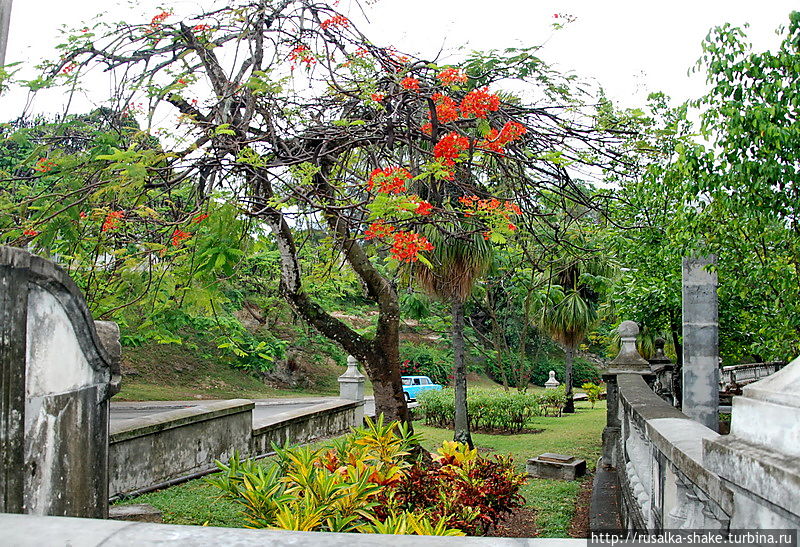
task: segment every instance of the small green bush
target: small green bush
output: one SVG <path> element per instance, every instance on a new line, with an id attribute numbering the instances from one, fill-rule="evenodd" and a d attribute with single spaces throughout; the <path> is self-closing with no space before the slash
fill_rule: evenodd
<path id="1" fill-rule="evenodd" d="M 594 408 L 597 401 L 599 401 L 603 390 L 603 386 L 589 382 L 582 384 L 582 388 L 586 394 L 588 399 L 591 404 L 592 408 Z"/>
<path id="2" fill-rule="evenodd" d="M 523 393 L 515 391 L 501 392 L 494 390 L 473 389 L 468 393 L 468 411 L 472 428 L 478 430 L 510 432 L 517 432 L 523 429 L 531 418 L 542 414 L 541 396 L 530 393 Z M 454 397 L 452 388 L 439 391 L 425 391 L 418 396 L 426 424 L 438 427 L 451 427 L 454 422 Z"/>

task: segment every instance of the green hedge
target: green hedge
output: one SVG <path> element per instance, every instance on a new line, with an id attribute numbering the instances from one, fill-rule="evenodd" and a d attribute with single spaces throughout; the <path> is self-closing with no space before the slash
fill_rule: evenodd
<path id="1" fill-rule="evenodd" d="M 472 429 L 517 432 L 523 429 L 532 417 L 546 415 L 560 415 L 565 401 L 564 388 L 549 390 L 543 394 L 523 393 L 516 391 L 505 391 L 473 389 L 468 392 L 468 412 Z M 452 389 L 447 388 L 439 391 L 426 391 L 420 394 L 417 399 L 420 404 L 426 425 L 441 427 L 451 427 L 454 422 L 454 394 Z"/>

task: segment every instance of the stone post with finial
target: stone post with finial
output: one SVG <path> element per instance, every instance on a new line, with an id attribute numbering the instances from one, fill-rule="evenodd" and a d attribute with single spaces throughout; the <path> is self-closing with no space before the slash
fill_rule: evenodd
<path id="1" fill-rule="evenodd" d="M 623 321 L 617 329 L 620 336 L 620 351 L 616 358 L 610 362 L 608 368 L 603 375 L 603 379 L 606 384 L 607 416 L 607 424 L 603 432 L 603 465 L 616 466 L 616 448 L 618 444 L 621 429 L 619 417 L 619 403 L 617 375 L 622 374 L 640 374 L 646 376 L 653 376 L 649 362 L 640 355 L 636 346 L 636 339 L 639 332 L 639 326 L 634 321 Z"/>
<path id="2" fill-rule="evenodd" d="M 364 393 L 365 377 L 358 369 L 358 362 L 356 358 L 351 355 L 347 357 L 347 370 L 338 378 L 340 389 L 340 398 L 348 400 L 356 401 L 361 403 L 356 412 L 355 425 L 359 426 L 362 424 L 364 416 Z"/>
<path id="3" fill-rule="evenodd" d="M 654 392 L 671 405 L 676 406 L 676 400 L 674 386 L 674 369 L 675 365 L 666 355 L 664 351 L 665 341 L 663 338 L 659 337 L 654 340 L 655 354 L 649 361 L 652 371 L 656 377 L 653 387 Z"/>

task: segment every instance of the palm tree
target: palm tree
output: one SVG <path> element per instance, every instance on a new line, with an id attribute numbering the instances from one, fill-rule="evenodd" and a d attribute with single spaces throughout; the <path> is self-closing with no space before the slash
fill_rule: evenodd
<path id="1" fill-rule="evenodd" d="M 565 348 L 565 384 L 567 400 L 563 412 L 570 413 L 574 412 L 573 389 L 573 369 L 575 350 L 591 328 L 596 318 L 594 310 L 581 295 L 578 290 L 574 289 L 565 294 L 558 289 L 552 291 L 551 304 L 542 308 L 541 321 L 542 327 L 558 342 Z"/>
<path id="2" fill-rule="evenodd" d="M 453 233 L 465 234 L 464 225 L 457 230 L 429 232 L 429 239 L 434 243 L 435 247 L 430 256 L 430 266 L 420 265 L 415 269 L 416 280 L 428 294 L 443 301 L 450 303 L 452 315 L 452 341 L 454 357 L 455 427 L 454 440 L 467 444 L 470 448 L 474 447 L 470 432 L 467 405 L 467 390 L 464 335 L 464 304 L 471 294 L 475 280 L 486 272 L 491 262 L 491 245 L 476 231 L 473 236 L 452 236 Z"/>

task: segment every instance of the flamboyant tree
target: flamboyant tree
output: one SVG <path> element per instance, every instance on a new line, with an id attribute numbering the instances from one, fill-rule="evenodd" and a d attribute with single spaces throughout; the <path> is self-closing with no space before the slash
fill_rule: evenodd
<path id="1" fill-rule="evenodd" d="M 377 409 L 393 419 L 407 419 L 399 372 L 399 310 L 395 279 L 399 271 L 421 264 L 436 268 L 427 255 L 436 241 L 481 236 L 501 246 L 517 229 L 548 220 L 537 204 L 542 191 L 594 205 L 573 183 L 572 175 L 584 168 L 614 167 L 615 146 L 627 133 L 623 127 L 596 127 L 593 111 L 567 78 L 554 73 L 534 55 L 535 48 L 471 55 L 458 66 L 443 66 L 402 55 L 393 47 L 380 47 L 364 36 L 349 19 L 326 4 L 302 0 L 242 0 L 186 19 L 164 10 L 142 24 L 121 23 L 83 28 L 70 36 L 60 57 L 33 86 L 74 85 L 95 66 L 114 74 L 110 109 L 150 122 L 167 117 L 174 124 L 160 153 L 136 144 L 103 156 L 122 181 L 135 180 L 129 191 L 154 185 L 167 189 L 190 187 L 200 199 L 223 190 L 245 213 L 269 226 L 281 256 L 280 292 L 303 319 L 364 363 L 373 384 Z M 296 226 L 303 221 L 328 235 L 379 310 L 374 337 L 358 333 L 311 298 L 300 267 Z M 530 84 L 515 95 L 501 91 L 510 79 Z M 66 197 L 65 208 L 79 201 L 80 192 Z M 97 186 L 87 185 L 83 192 L 98 192 Z"/>

